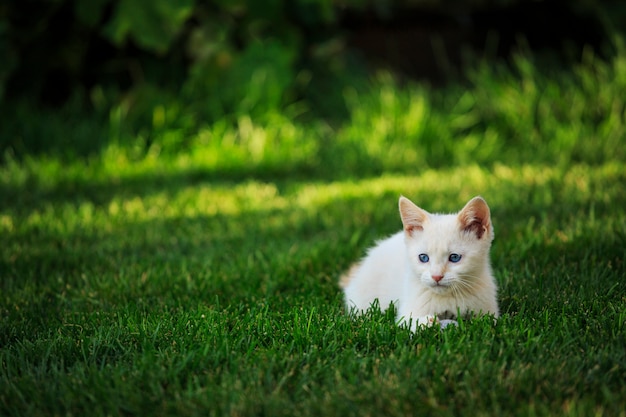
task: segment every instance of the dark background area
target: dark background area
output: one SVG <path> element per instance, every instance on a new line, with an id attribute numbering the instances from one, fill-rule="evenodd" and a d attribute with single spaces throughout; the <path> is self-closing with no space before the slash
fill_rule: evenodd
<path id="1" fill-rule="evenodd" d="M 462 82 L 466 68 L 477 62 L 507 62 L 518 50 L 532 55 L 538 64 L 548 68 L 565 67 L 581 60 L 582 51 L 589 48 L 597 56 L 608 58 L 614 53 L 614 42 L 626 19 L 626 7 L 620 1 L 478 0 L 459 1 L 415 0 L 320 0 L 274 1 L 130 0 L 99 0 L 88 2 L 73 0 L 3 2 L 0 6 L 0 108 L 4 119 L 0 128 L 0 150 L 10 149 L 17 154 L 48 151 L 49 146 L 26 120 L 42 116 L 36 112 L 60 112 L 73 119 L 85 114 L 107 119 L 112 108 L 125 101 L 130 123 L 140 127 L 152 113 L 154 101 L 176 99 L 193 109 L 196 119 L 208 124 L 243 110 L 254 116 L 263 113 L 263 108 L 238 109 L 255 68 L 262 67 L 275 76 L 275 93 L 270 94 L 267 106 L 283 107 L 303 101 L 315 117 L 334 118 L 342 116 L 341 105 L 329 105 L 346 84 L 353 85 L 376 69 L 392 70 L 400 80 L 417 80 L 436 87 L 453 80 Z M 80 155 L 106 139 L 94 137 L 83 152 L 77 144 L 74 148 Z"/>
<path id="2" fill-rule="evenodd" d="M 610 53 L 611 33 L 619 27 L 624 15 L 618 2 L 560 1 L 424 1 L 280 2 L 255 2 L 250 0 L 237 2 L 203 1 L 180 2 L 180 8 L 189 7 L 185 20 L 173 21 L 163 37 L 146 43 L 140 27 L 131 27 L 121 36 L 114 34 L 114 26 L 139 22 L 134 18 L 121 22 L 120 13 L 143 13 L 142 22 L 158 31 L 169 16 L 151 12 L 162 2 L 136 2 L 137 12 L 120 0 L 98 0 L 86 6 L 71 0 L 41 1 L 26 0 L 18 2 L 4 2 L 0 9 L 0 50 L 3 56 L 0 72 L 5 101 L 25 96 L 47 105 L 59 105 L 66 101 L 78 90 L 87 91 L 98 84 L 125 90 L 140 82 L 148 81 L 175 87 L 184 80 L 191 66 L 215 57 L 193 45 L 203 33 L 204 48 L 223 48 L 235 55 L 257 38 L 285 39 L 297 57 L 294 64 L 303 66 L 330 59 L 330 55 L 341 54 L 359 57 L 372 65 L 389 67 L 409 77 L 440 82 L 458 71 L 468 54 L 489 58 L 507 58 L 513 49 L 523 46 L 565 62 L 579 58 L 581 48 L 588 44 L 602 54 Z"/>

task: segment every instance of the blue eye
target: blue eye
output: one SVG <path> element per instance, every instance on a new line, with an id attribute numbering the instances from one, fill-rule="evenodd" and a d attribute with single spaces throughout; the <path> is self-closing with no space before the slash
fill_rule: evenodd
<path id="1" fill-rule="evenodd" d="M 419 254 L 419 260 L 423 263 L 427 263 L 429 260 L 429 256 L 426 254 Z"/>
<path id="2" fill-rule="evenodd" d="M 454 253 L 453 253 L 449 255 L 449 261 L 453 263 L 456 263 L 460 261 L 462 257 L 462 255 Z"/>

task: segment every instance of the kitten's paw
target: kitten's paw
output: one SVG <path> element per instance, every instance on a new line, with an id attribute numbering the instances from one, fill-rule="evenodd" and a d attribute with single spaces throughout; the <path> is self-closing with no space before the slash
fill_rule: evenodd
<path id="1" fill-rule="evenodd" d="M 450 325 L 458 326 L 458 321 L 451 319 L 440 319 L 434 315 L 427 315 L 418 318 L 417 323 L 417 327 L 430 327 L 435 325 L 439 325 L 442 329 Z"/>
<path id="2" fill-rule="evenodd" d="M 443 320 L 438 320 L 438 322 L 442 329 L 446 328 L 446 327 L 451 325 L 456 326 L 458 326 L 458 322 L 456 320 L 448 319 L 441 319 Z"/>
<path id="3" fill-rule="evenodd" d="M 427 316 L 422 316 L 417 319 L 417 327 L 428 327 L 432 326 L 438 322 L 437 317 L 433 315 L 425 315 Z"/>

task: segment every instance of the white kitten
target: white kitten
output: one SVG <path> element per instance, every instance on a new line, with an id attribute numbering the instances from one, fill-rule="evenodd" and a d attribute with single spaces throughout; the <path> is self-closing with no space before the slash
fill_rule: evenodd
<path id="1" fill-rule="evenodd" d="M 494 236 L 488 204 L 479 196 L 469 201 L 459 213 L 446 215 L 428 213 L 404 197 L 400 197 L 399 206 L 404 230 L 380 242 L 368 251 L 367 256 L 342 276 L 340 283 L 344 290 L 347 308 L 358 314 L 366 311 L 377 298 L 383 311 L 393 302 L 397 309 L 397 317 L 401 323 L 411 323 L 411 329 L 415 330 L 417 325 L 448 324 L 460 314 L 465 317 L 474 314 L 491 314 L 497 318 L 499 312 L 496 296 L 497 290 L 490 266 L 489 251 Z"/>

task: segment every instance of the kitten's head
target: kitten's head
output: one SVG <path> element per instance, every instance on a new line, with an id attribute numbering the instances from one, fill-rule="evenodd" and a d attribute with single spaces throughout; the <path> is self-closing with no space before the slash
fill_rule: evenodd
<path id="1" fill-rule="evenodd" d="M 476 197 L 469 201 L 459 213 L 450 215 L 432 214 L 420 208 L 405 197 L 401 197 L 399 203 L 401 218 L 404 226 L 405 240 L 411 267 L 422 284 L 438 293 L 451 291 L 455 294 L 468 293 L 481 287 L 481 279 L 485 279 L 485 275 L 489 266 L 489 251 L 494 234 L 488 204 L 480 197 Z"/>

